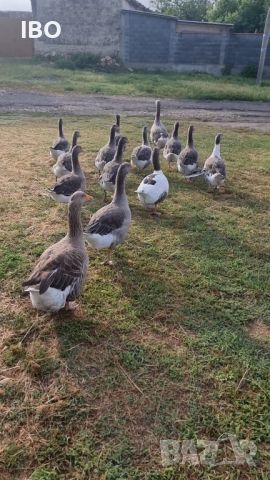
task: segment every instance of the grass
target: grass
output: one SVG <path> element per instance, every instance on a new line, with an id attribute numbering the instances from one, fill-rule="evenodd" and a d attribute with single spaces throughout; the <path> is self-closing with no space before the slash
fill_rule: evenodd
<path id="1" fill-rule="evenodd" d="M 117 268 L 110 269 L 101 265 L 105 253 L 90 252 L 91 262 L 88 281 L 80 302 L 80 310 L 74 315 L 63 313 L 51 317 L 34 312 L 27 297 L 22 296 L 21 284 L 44 249 L 63 235 L 66 229 L 66 207 L 57 205 L 46 196 L 45 188 L 54 183 L 47 149 L 56 133 L 56 118 L 48 116 L 5 115 L 0 117 L 2 145 L 0 157 L 4 178 L 2 182 L 0 229 L 0 312 L 1 317 L 0 376 L 1 415 L 0 480 L 87 480 L 180 480 L 267 479 L 269 470 L 269 366 L 270 311 L 269 302 L 269 174 L 269 135 L 234 129 L 224 131 L 223 153 L 228 165 L 229 180 L 226 194 L 208 194 L 203 181 L 188 185 L 179 174 L 164 167 L 171 184 L 170 198 L 161 207 L 163 214 L 160 221 L 151 219 L 139 204 L 134 191 L 141 179 L 141 174 L 130 174 L 127 185 L 133 216 L 133 222 L 128 241 L 116 251 Z M 240 466 L 221 466 L 216 468 L 183 466 L 165 468 L 161 466 L 160 441 L 167 439 L 195 439 L 215 440 L 227 433 L 255 442 L 258 448 L 256 467 Z M 112 117 L 66 117 L 65 122 L 69 137 L 76 126 L 81 131 L 84 150 L 82 163 L 87 173 L 89 191 L 96 199 L 83 209 L 83 222 L 87 222 L 91 213 L 102 207 L 102 197 L 93 163 L 96 151 L 105 142 Z M 211 150 L 215 129 L 204 124 L 196 124 L 196 142 L 203 160 Z M 140 138 L 141 118 L 123 118 L 124 129 L 130 141 L 128 153 Z"/>
<path id="2" fill-rule="evenodd" d="M 69 92 L 89 94 L 123 95 L 165 97 L 165 96 L 188 99 L 209 100 L 229 100 L 270 101 L 270 81 L 266 79 L 262 87 L 255 86 L 255 79 L 249 79 L 238 76 L 230 76 L 216 77 L 205 74 L 154 73 L 141 72 L 97 73 L 93 71 L 73 71 L 56 68 L 53 64 L 39 63 L 35 61 L 21 61 L 1 60 L 0 67 L 0 87 L 23 88 L 52 92 Z"/>

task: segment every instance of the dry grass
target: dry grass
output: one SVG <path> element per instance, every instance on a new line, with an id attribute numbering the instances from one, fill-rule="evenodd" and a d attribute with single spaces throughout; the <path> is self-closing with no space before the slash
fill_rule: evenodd
<path id="1" fill-rule="evenodd" d="M 228 163 L 229 181 L 226 195 L 209 195 L 204 184 L 187 185 L 176 172 L 167 172 L 171 183 L 171 196 L 162 207 L 163 216 L 160 221 L 151 220 L 138 204 L 134 191 L 142 176 L 132 173 L 127 181 L 133 215 L 133 224 L 129 239 L 116 253 L 117 269 L 111 270 L 101 265 L 104 253 L 92 254 L 88 281 L 75 316 L 63 313 L 51 317 L 33 312 L 28 299 L 22 295 L 21 283 L 45 247 L 62 237 L 66 229 L 66 207 L 54 204 L 44 192 L 53 182 L 47 150 L 56 133 L 56 118 L 44 116 L 0 116 L 2 145 L 0 156 L 3 177 L 1 194 L 0 333 L 0 395 L 1 401 L 0 478 L 11 480 L 104 480 L 261 479 L 266 479 L 269 471 L 269 451 L 266 447 L 270 427 L 269 412 L 269 350 L 262 338 L 269 334 L 269 136 L 237 130 L 224 132 L 224 155 Z M 249 438 L 258 445 L 259 453 L 256 469 L 235 467 L 162 469 L 160 462 L 159 441 L 168 438 L 206 438 L 212 440 L 227 432 L 235 433 L 240 439 Z M 76 126 L 82 132 L 82 163 L 87 173 L 88 187 L 96 200 L 83 211 L 84 223 L 103 203 L 93 162 L 96 151 L 106 140 L 112 118 L 102 117 L 93 118 L 71 117 L 66 119 L 68 136 Z M 196 140 L 203 159 L 210 153 L 215 130 L 204 125 L 197 125 Z M 141 118 L 125 118 L 123 123 L 130 141 L 128 153 L 140 137 Z"/>

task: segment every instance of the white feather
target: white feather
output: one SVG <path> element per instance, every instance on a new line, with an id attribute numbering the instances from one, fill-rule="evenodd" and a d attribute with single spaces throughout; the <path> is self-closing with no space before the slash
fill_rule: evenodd
<path id="1" fill-rule="evenodd" d="M 39 286 L 34 287 L 29 287 L 24 290 L 30 293 L 30 297 L 33 307 L 37 310 L 47 312 L 57 312 L 64 308 L 66 304 L 67 298 L 71 290 L 71 286 L 69 286 L 63 291 L 53 288 L 49 288 L 44 294 L 40 295 L 39 290 Z"/>
<path id="2" fill-rule="evenodd" d="M 66 196 L 62 194 L 59 194 L 59 195 L 54 192 L 49 191 L 50 195 L 53 199 L 59 203 L 70 203 L 70 198 L 71 200 L 72 195 L 70 196 Z"/>
<path id="3" fill-rule="evenodd" d="M 147 184 L 142 181 L 137 191 L 138 196 L 140 200 L 145 206 L 150 207 L 155 205 L 159 200 L 162 196 L 169 193 L 169 183 L 166 176 L 164 175 L 162 171 L 154 172 L 156 185 Z"/>
<path id="4" fill-rule="evenodd" d="M 85 237 L 91 248 L 99 250 L 109 248 L 114 244 L 116 239 L 115 238 L 114 234 L 112 233 L 105 235 L 104 235 L 85 233 Z"/>

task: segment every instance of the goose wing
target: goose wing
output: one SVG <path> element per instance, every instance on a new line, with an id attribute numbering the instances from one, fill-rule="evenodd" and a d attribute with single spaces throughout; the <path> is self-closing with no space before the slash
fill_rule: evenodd
<path id="1" fill-rule="evenodd" d="M 188 149 L 183 150 L 180 154 L 180 162 L 184 165 L 193 165 L 198 162 L 198 154 L 196 150 L 188 148 Z"/>
<path id="2" fill-rule="evenodd" d="M 110 204 L 110 205 L 104 207 L 95 214 L 92 217 L 86 229 L 86 233 L 91 235 L 97 234 L 103 236 L 107 235 L 118 229 L 122 227 L 123 223 L 124 223 L 125 217 L 123 210 L 115 205 Z"/>
<path id="3" fill-rule="evenodd" d="M 71 174 L 72 175 L 67 175 L 63 177 L 59 180 L 55 186 L 52 191 L 57 195 L 61 195 L 70 196 L 74 193 L 82 188 L 83 179 L 80 176 Z"/>
<path id="4" fill-rule="evenodd" d="M 104 169 L 102 176 L 102 180 L 107 183 L 107 182 L 110 183 L 115 184 L 117 175 L 120 165 L 115 163 L 113 164 L 107 164 Z"/>
<path id="5" fill-rule="evenodd" d="M 31 287 L 38 287 L 40 295 L 44 294 L 49 288 L 54 288 L 63 291 L 68 287 L 71 287 L 70 296 L 73 294 L 76 295 L 80 290 L 81 285 L 87 270 L 88 258 L 86 253 L 77 249 L 71 248 L 65 248 L 65 244 L 61 243 L 49 248 L 41 257 L 32 274 L 23 284 L 24 288 Z"/>

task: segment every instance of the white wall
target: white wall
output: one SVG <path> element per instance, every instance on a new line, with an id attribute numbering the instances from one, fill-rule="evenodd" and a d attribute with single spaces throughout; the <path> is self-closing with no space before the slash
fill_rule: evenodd
<path id="1" fill-rule="evenodd" d="M 0 10 L 5 11 L 31 11 L 31 4 L 30 0 L 0 0 Z"/>

